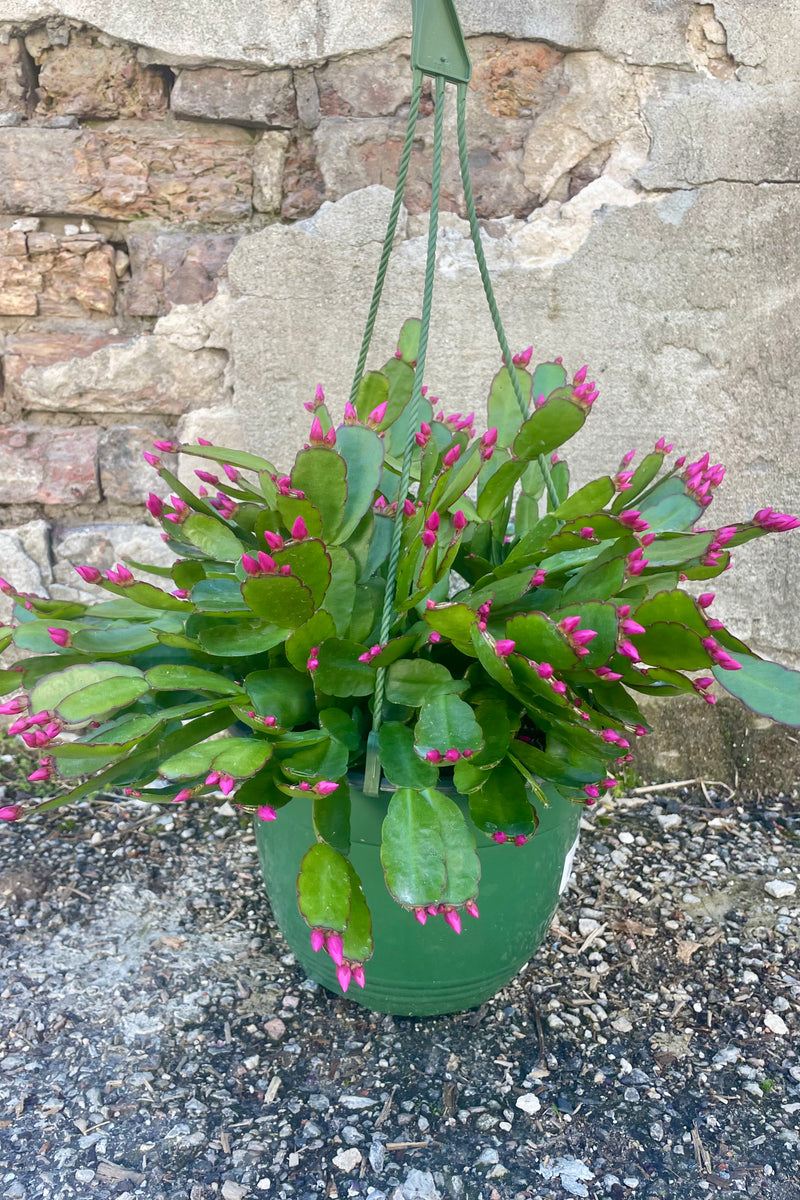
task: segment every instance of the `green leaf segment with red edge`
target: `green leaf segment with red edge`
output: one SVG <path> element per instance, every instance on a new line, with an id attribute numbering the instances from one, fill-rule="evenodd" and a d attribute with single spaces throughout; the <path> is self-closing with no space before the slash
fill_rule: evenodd
<path id="1" fill-rule="evenodd" d="M 753 538 L 798 528 L 798 519 L 764 508 L 742 523 L 716 527 L 707 512 L 725 472 L 705 455 L 689 465 L 662 440 L 636 464 L 633 450 L 598 478 L 571 492 L 562 447 L 593 415 L 598 391 L 582 366 L 571 378 L 560 360 L 530 368 L 531 350 L 514 357 L 514 369 L 529 409 L 522 414 L 506 367 L 490 383 L 487 430 L 478 433 L 474 414 L 447 413 L 437 397 L 424 395 L 407 491 L 400 491 L 402 449 L 406 442 L 420 322 L 404 324 L 394 358 L 367 376 L 335 426 L 320 388 L 311 402 L 308 441 L 285 476 L 259 456 L 212 446 L 160 443 L 145 457 L 173 494 L 146 502 L 176 558 L 170 569 L 122 563 L 109 571 L 78 564 L 81 580 L 107 592 L 99 602 L 50 601 L 0 584 L 15 599 L 14 620 L 0 639 L 25 656 L 0 673 L 0 711 L 13 719 L 10 729 L 41 755 L 32 780 L 52 780 L 53 797 L 37 805 L 0 807 L 6 822 L 110 789 L 164 803 L 224 795 L 265 821 L 277 820 L 286 804 L 311 805 L 317 840 L 300 863 L 296 896 L 315 948 L 332 956 L 342 988 L 361 983 L 373 948 L 370 912 L 350 860 L 348 775 L 363 770 L 378 668 L 385 670 L 384 707 L 378 737 L 386 806 L 381 855 L 388 890 L 420 924 L 439 914 L 458 933 L 463 913 L 478 917 L 479 868 L 474 835 L 517 847 L 535 836 L 545 782 L 576 803 L 590 804 L 616 784 L 615 769 L 630 760 L 633 741 L 648 731 L 635 696 L 694 693 L 712 705 L 714 681 L 760 714 L 800 726 L 798 674 L 758 657 L 711 615 L 713 592 L 693 597 L 679 585 L 723 575 L 733 548 Z M 393 622 L 386 640 L 379 637 L 390 544 L 399 523 L 401 542 Z M 179 481 L 172 465 L 176 455 L 202 460 L 196 494 Z M 446 791 L 450 786 L 468 798 L 471 824 Z M 162 578 L 162 587 L 135 578 L 138 569 Z M 551 490 L 542 475 L 541 455 L 550 457 Z"/>

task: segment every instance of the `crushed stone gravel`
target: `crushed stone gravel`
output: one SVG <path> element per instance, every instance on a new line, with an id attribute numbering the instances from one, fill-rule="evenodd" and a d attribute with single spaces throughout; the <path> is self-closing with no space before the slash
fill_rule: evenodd
<path id="1" fill-rule="evenodd" d="M 800 867 L 800 824 L 796 797 L 750 799 L 704 788 L 628 797 L 586 819 L 574 876 L 543 948 L 504 991 L 477 1010 L 421 1021 L 372 1014 L 306 980 L 275 928 L 261 885 L 252 833 L 239 815 L 190 805 L 170 812 L 125 801 L 67 810 L 0 830 L 0 1196 L 5 1200 L 250 1200 L 369 1197 L 373 1200 L 561 1200 L 568 1196 L 694 1200 L 724 1192 L 771 1200 L 799 1200 L 800 1183 L 800 959 L 796 889 L 766 885 L 794 883 Z"/>

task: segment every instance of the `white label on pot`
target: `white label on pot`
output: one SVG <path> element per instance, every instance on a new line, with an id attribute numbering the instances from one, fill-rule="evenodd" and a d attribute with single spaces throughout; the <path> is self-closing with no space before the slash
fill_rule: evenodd
<path id="1" fill-rule="evenodd" d="M 579 833 L 574 842 L 565 859 L 559 891 L 559 895 L 563 894 L 567 887 L 572 873 L 574 861 L 579 843 Z"/>

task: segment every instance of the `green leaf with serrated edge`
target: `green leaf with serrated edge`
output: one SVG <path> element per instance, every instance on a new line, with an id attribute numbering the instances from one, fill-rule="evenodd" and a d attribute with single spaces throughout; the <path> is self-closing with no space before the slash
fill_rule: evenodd
<path id="1" fill-rule="evenodd" d="M 158 644 L 157 633 L 143 626 L 112 626 L 105 629 L 96 628 L 79 630 L 72 637 L 72 648 L 82 653 L 96 655 L 120 655 L 133 653 Z"/>
<path id="2" fill-rule="evenodd" d="M 122 560 L 131 570 L 140 570 L 161 577 L 168 578 L 172 578 L 173 568 L 175 564 L 167 567 L 149 563 L 145 563 L 131 558 L 125 554 Z"/>
<path id="3" fill-rule="evenodd" d="M 524 700 L 529 709 L 557 710 L 569 707 L 569 701 L 561 693 L 554 691 L 549 681 L 541 679 L 536 670 L 527 659 L 518 654 L 511 654 L 506 661 L 519 694 Z"/>
<path id="4" fill-rule="evenodd" d="M 354 595 L 350 622 L 346 637 L 351 641 L 374 644 L 378 634 L 379 615 L 382 607 L 384 581 L 374 578 L 363 585 L 356 586 Z"/>
<path id="5" fill-rule="evenodd" d="M 27 604 L 30 605 L 30 609 L 22 608 L 18 600 L 15 604 L 16 611 L 14 615 L 17 619 L 22 619 L 19 609 L 26 614 L 27 619 L 34 620 L 36 614 L 52 617 L 59 617 L 65 620 L 81 618 L 88 610 L 88 605 L 58 600 L 53 600 L 33 596 L 25 598 Z"/>
<path id="6" fill-rule="evenodd" d="M 353 716 L 341 709 L 332 707 L 323 709 L 319 713 L 320 725 L 335 739 L 343 743 L 352 755 L 357 752 L 363 747 L 363 737 L 360 723 L 355 718 L 360 717 L 360 710 L 355 708 Z"/>
<path id="7" fill-rule="evenodd" d="M 684 670 L 698 670 L 711 666 L 712 661 L 707 650 L 701 645 L 701 635 L 679 623 L 655 622 L 647 626 L 646 634 L 637 634 L 633 640 L 642 661 L 649 664 Z"/>
<path id="8" fill-rule="evenodd" d="M 310 848 L 302 860 L 297 880 L 298 908 L 310 928 L 321 928 L 343 933 L 346 927 L 350 909 L 351 882 L 346 859 L 330 846 L 323 842 L 319 842 Z"/>
<path id="9" fill-rule="evenodd" d="M 327 587 L 324 600 L 325 610 L 332 618 L 336 632 L 342 635 L 348 632 L 352 617 L 355 600 L 355 590 L 356 566 L 349 554 L 342 546 L 328 546 L 327 553 L 331 566 L 331 580 Z"/>
<path id="10" fill-rule="evenodd" d="M 487 414 L 488 427 L 497 427 L 498 434 L 497 443 L 501 448 L 509 446 L 513 441 L 526 415 L 521 410 L 515 394 L 510 375 L 506 367 L 502 367 L 492 382 L 488 399 Z M 531 388 L 531 377 L 528 372 L 521 368 L 516 368 L 526 406 L 530 402 Z"/>
<path id="11" fill-rule="evenodd" d="M 611 511 L 616 513 L 626 509 L 636 508 L 633 502 L 650 484 L 661 469 L 665 456 L 659 452 L 654 452 L 647 455 L 634 471 L 628 488 L 621 492 L 611 507 Z"/>
<path id="12" fill-rule="evenodd" d="M 469 801 L 470 817 L 477 828 L 489 835 L 499 831 L 511 836 L 530 836 L 534 833 L 537 822 L 524 779 L 508 759 L 505 759 L 486 774 L 483 786 L 470 794 Z"/>
<path id="13" fill-rule="evenodd" d="M 424 755 L 432 749 L 444 754 L 451 748 L 462 752 L 467 749 L 474 752 L 483 747 L 483 735 L 470 705 L 452 693 L 432 696 L 422 704 L 414 732 L 415 743 L 419 754 Z"/>
<path id="14" fill-rule="evenodd" d="M 590 601 L 566 606 L 550 613 L 551 618 L 556 624 L 565 617 L 580 616 L 579 629 L 592 629 L 598 635 L 584 647 L 590 652 L 580 658 L 580 667 L 585 670 L 592 669 L 605 663 L 615 650 L 618 636 L 618 617 L 614 604 Z"/>
<path id="15" fill-rule="evenodd" d="M 483 581 L 479 581 L 479 585 L 465 594 L 459 594 L 456 598 L 468 603 L 472 607 L 476 608 L 488 601 L 492 601 L 495 611 L 517 602 L 531 587 L 532 570 L 528 569 L 503 578 L 497 578 L 488 584 Z"/>
<path id="16" fill-rule="evenodd" d="M 718 577 L 727 569 L 731 560 L 730 553 L 726 551 L 720 555 L 715 566 L 705 566 L 701 565 L 697 566 L 684 565 L 681 573 L 687 580 L 698 581 L 703 581 Z"/>
<path id="17" fill-rule="evenodd" d="M 163 777 L 172 781 L 189 780 L 212 770 L 238 778 L 247 778 L 259 772 L 272 754 L 272 745 L 264 740 L 253 738 L 226 738 L 190 747 L 162 762 L 158 771 Z"/>
<path id="18" fill-rule="evenodd" d="M 348 921 L 343 937 L 343 957 L 349 961 L 363 964 L 371 958 L 374 948 L 372 929 L 372 918 L 363 891 L 360 880 L 351 863 L 347 860 L 347 867 L 351 885 Z"/>
<path id="19" fill-rule="evenodd" d="M 645 626 L 658 622 L 677 622 L 693 630 L 702 637 L 710 636 L 710 632 L 695 599 L 682 590 L 667 590 L 647 599 L 635 609 L 632 615 L 637 622 Z"/>
<path id="20" fill-rule="evenodd" d="M 447 638 L 464 646 L 470 646 L 470 629 L 477 621 L 477 613 L 467 605 L 462 603 L 449 603 L 440 605 L 433 609 L 426 609 L 423 615 L 425 621 L 431 628 Z"/>
<path id="21" fill-rule="evenodd" d="M 341 526 L 347 491 L 345 480 L 347 472 L 345 461 L 333 448 L 320 446 L 302 450 L 297 455 L 291 475 L 293 489 L 304 491 L 306 497 L 320 514 L 322 525 L 322 535 L 325 541 L 332 540 Z"/>
<path id="22" fill-rule="evenodd" d="M 731 652 L 731 657 L 740 663 L 741 669 L 737 671 L 725 670 L 720 667 L 713 667 L 712 672 L 718 683 L 728 692 L 739 699 L 751 710 L 782 724 L 794 727 L 800 726 L 800 672 L 788 669 L 779 664 L 750 655 Z"/>
<path id="23" fill-rule="evenodd" d="M 584 754 L 575 753 L 563 756 L 539 750 L 529 744 L 517 740 L 512 745 L 511 752 L 514 758 L 540 779 L 556 784 L 562 784 L 581 787 L 604 778 L 607 772 L 606 764 L 601 757 L 592 758 Z"/>
<path id="24" fill-rule="evenodd" d="M 245 656 L 262 653 L 285 642 L 291 630 L 258 619 L 246 620 L 240 619 L 234 622 L 223 622 L 203 628 L 198 634 L 198 640 L 202 648 L 209 654 L 216 657 Z"/>
<path id="25" fill-rule="evenodd" d="M 448 473 L 442 476 L 442 489 L 437 498 L 435 488 L 428 506 L 430 510 L 435 506 L 444 511 L 454 506 L 458 507 L 467 490 L 478 476 L 482 462 L 479 443 L 475 443 L 461 456 Z"/>
<path id="26" fill-rule="evenodd" d="M 589 483 L 574 493 L 560 505 L 553 515 L 559 519 L 568 522 L 585 515 L 595 513 L 604 508 L 615 494 L 615 487 L 610 477 L 606 476 Z"/>
<path id="27" fill-rule="evenodd" d="M 475 840 L 458 805 L 448 796 L 433 788 L 427 788 L 422 793 L 433 809 L 438 821 L 445 854 L 445 885 L 441 898 L 442 903 L 458 906 L 477 895 L 480 872 L 480 861 L 476 852 Z"/>
<path id="28" fill-rule="evenodd" d="M 557 389 L 550 398 L 525 421 L 513 443 L 513 452 L 515 457 L 528 460 L 549 454 L 570 439 L 583 425 L 588 411 L 581 407 L 579 403 L 571 399 L 570 389 Z"/>
<path id="29" fill-rule="evenodd" d="M 562 528 L 561 533 L 578 532 L 583 528 L 589 526 L 593 531 L 593 536 L 600 541 L 610 541 L 629 535 L 629 530 L 617 518 L 601 512 L 591 512 L 576 520 L 567 522 Z M 558 536 L 548 540 L 547 552 L 551 554 L 558 540 Z"/>
<path id="30" fill-rule="evenodd" d="M 324 610 L 319 610 L 307 622 L 300 626 L 286 638 L 285 652 L 287 658 L 296 671 L 307 671 L 307 662 L 310 656 L 311 648 L 319 646 L 328 639 L 334 637 L 337 631 L 332 617 Z"/>
<path id="31" fill-rule="evenodd" d="M 651 493 L 640 500 L 637 505 L 644 519 L 648 521 L 651 531 L 659 532 L 668 531 L 683 531 L 691 528 L 705 510 L 684 490 L 684 482 L 674 477 L 670 477 L 655 487 Z"/>
<path id="32" fill-rule="evenodd" d="M 409 633 L 389 640 L 384 646 L 383 650 L 372 658 L 372 664 L 378 668 L 388 667 L 398 660 L 413 652 L 418 640 L 418 635 L 414 633 Z"/>
<path id="33" fill-rule="evenodd" d="M 247 578 L 241 585 L 241 593 L 249 609 L 256 615 L 284 629 L 294 629 L 303 624 L 312 616 L 315 610 L 313 598 L 309 589 L 293 576 L 270 575 Z"/>
<path id="34" fill-rule="evenodd" d="M 55 707 L 55 715 L 69 725 L 78 725 L 90 720 L 94 720 L 127 706 L 147 692 L 148 686 L 144 678 L 124 677 L 117 676 L 105 679 L 100 682 L 90 684 L 63 698 Z"/>
<path id="35" fill-rule="evenodd" d="M 472 759 L 461 758 L 455 764 L 453 770 L 453 784 L 456 790 L 460 795 L 465 796 L 483 786 L 486 780 L 486 772 L 474 764 Z"/>
<path id="36" fill-rule="evenodd" d="M 398 341 L 397 348 L 403 361 L 410 366 L 415 365 L 419 351 L 421 323 L 420 318 L 409 318 L 403 323 Z"/>
<path id="37" fill-rule="evenodd" d="M 563 590 L 564 601 L 568 603 L 580 603 L 586 600 L 605 600 L 614 596 L 619 590 L 625 577 L 626 557 L 622 556 L 584 568 L 568 581 Z"/>
<path id="38" fill-rule="evenodd" d="M 145 678 L 150 688 L 155 691 L 164 690 L 180 690 L 205 691 L 217 694 L 244 697 L 243 689 L 231 680 L 219 674 L 194 666 L 175 663 L 164 663 L 153 667 L 145 672 Z"/>
<path id="39" fill-rule="evenodd" d="M 382 829 L 381 860 L 388 890 L 395 900 L 408 907 L 428 905 L 439 901 L 446 885 L 445 852 L 438 816 L 429 802 L 418 790 L 402 787 L 391 797 Z"/>
<path id="40" fill-rule="evenodd" d="M 542 517 L 529 532 L 525 533 L 513 547 L 504 561 L 497 569 L 498 573 L 504 576 L 512 574 L 528 566 L 535 568 L 545 548 L 548 541 L 558 529 L 559 523 L 551 513 Z"/>
<path id="41" fill-rule="evenodd" d="M 484 700 L 471 697 L 476 717 L 484 738 L 484 748 L 467 760 L 474 766 L 480 768 L 493 766 L 504 758 L 508 750 L 512 736 L 519 727 L 519 716 L 512 719 L 501 694 L 492 694 Z"/>
<path id="42" fill-rule="evenodd" d="M 316 709 L 313 689 L 306 674 L 302 675 L 293 670 L 282 668 L 272 668 L 268 670 L 252 672 L 245 677 L 244 686 L 258 716 L 274 716 L 279 726 L 285 729 L 311 722 L 314 718 Z"/>
<path id="43" fill-rule="evenodd" d="M 246 807 L 252 809 L 267 805 L 277 810 L 282 808 L 289 804 L 294 797 L 283 794 L 276 785 L 274 774 L 274 758 L 268 767 L 242 783 L 236 790 L 236 802 L 238 806 Z"/>
<path id="44" fill-rule="evenodd" d="M 190 612 L 192 608 L 191 604 L 162 590 L 147 582 L 137 582 L 123 586 L 117 586 L 113 584 L 104 584 L 105 590 L 113 592 L 129 601 L 141 605 L 146 608 L 182 612 Z"/>
<path id="45" fill-rule="evenodd" d="M 281 772 L 290 780 L 322 780 L 335 781 L 340 779 L 346 774 L 348 762 L 348 752 L 346 746 L 337 740 L 326 737 L 313 744 L 296 749 L 289 753 L 285 753 L 285 739 L 281 739 L 283 744 L 279 756 Z"/>
<path id="46" fill-rule="evenodd" d="M 543 496 L 546 489 L 544 477 L 541 467 L 538 460 L 529 461 L 525 471 L 521 479 L 521 484 L 523 491 L 533 499 L 538 500 Z"/>
<path id="47" fill-rule="evenodd" d="M 578 656 L 557 628 L 556 622 L 543 612 L 534 611 L 513 617 L 506 623 L 505 636 L 514 641 L 516 652 L 538 663 L 549 663 L 557 671 L 576 667 L 579 662 Z"/>
<path id="48" fill-rule="evenodd" d="M 373 542 L 377 534 L 374 513 L 370 509 L 364 515 L 348 539 L 346 552 L 355 561 L 357 577 L 360 581 L 367 575 L 371 573 L 368 569 L 368 559 L 373 547 Z M 388 542 L 384 558 L 388 556 Z M 338 549 L 329 546 L 329 550 Z"/>
<path id="49" fill-rule="evenodd" d="M 703 533 L 699 534 L 673 534 L 663 537 L 659 537 L 644 551 L 650 570 L 671 566 L 681 566 L 688 560 L 700 557 L 705 554 L 714 538 L 714 533 Z"/>
<path id="50" fill-rule="evenodd" d="M 388 401 L 390 381 L 388 375 L 381 371 L 371 371 L 364 374 L 360 382 L 355 403 L 356 410 L 360 421 L 365 422 L 372 411 L 381 404 Z"/>
<path id="51" fill-rule="evenodd" d="M 291 529 L 299 517 L 304 521 L 310 537 L 319 538 L 322 532 L 322 519 L 320 514 L 309 499 L 286 495 L 280 495 L 276 501 L 276 507 L 281 516 L 287 531 Z"/>
<path id="52" fill-rule="evenodd" d="M 405 659 L 391 665 L 386 675 L 386 697 L 390 702 L 418 708 L 434 688 L 457 691 L 458 681 L 454 680 L 449 670 L 443 665 L 422 659 Z"/>
<path id="53" fill-rule="evenodd" d="M 38 654 L 51 654 L 55 663 L 59 655 L 71 653 L 69 649 L 57 646 L 53 641 L 44 622 L 34 621 L 18 626 L 14 629 L 12 637 L 13 643 L 18 649 L 23 649 Z M 64 629 L 72 635 L 82 628 L 74 622 L 61 621 L 58 627 Z"/>
<path id="54" fill-rule="evenodd" d="M 245 548 L 226 525 L 214 518 L 193 512 L 180 527 L 181 536 L 204 553 L 206 556 L 226 562 L 233 562 L 239 560 Z"/>
<path id="55" fill-rule="evenodd" d="M 344 425 L 337 430 L 337 450 L 347 465 L 347 498 L 345 502 L 343 521 L 335 540 L 339 543 L 344 543 L 373 504 L 379 485 L 383 467 L 384 447 L 381 438 L 373 431 L 362 426 Z"/>
<path id="56" fill-rule="evenodd" d="M 93 664 L 83 663 L 58 670 L 56 660 L 51 660 L 51 672 L 42 678 L 30 692 L 31 711 L 36 712 L 53 710 L 62 700 L 87 686 L 114 678 L 130 678 L 143 680 L 143 673 L 134 666 L 105 662 Z"/>
<path id="57" fill-rule="evenodd" d="M 648 729 L 648 723 L 628 691 L 620 684 L 616 682 L 608 683 L 597 680 L 592 682 L 591 688 L 594 704 L 611 718 L 629 725 L 641 725 Z"/>
<path id="58" fill-rule="evenodd" d="M 222 464 L 226 463 L 233 466 L 258 472 L 265 471 L 273 475 L 277 473 L 275 467 L 265 459 L 247 452 L 213 446 L 181 444 L 180 453 L 202 458 Z"/>
<path id="59" fill-rule="evenodd" d="M 538 365 L 533 372 L 532 394 L 536 400 L 543 394 L 546 398 L 556 390 L 565 387 L 567 380 L 567 374 L 562 364 L 554 362 L 547 362 Z"/>
<path id="60" fill-rule="evenodd" d="M 433 764 L 419 758 L 414 749 L 414 737 L 411 728 L 399 722 L 387 721 L 381 725 L 379 732 L 379 742 L 381 766 L 385 776 L 395 786 L 419 789 L 435 786 L 438 779 L 438 768 Z"/>
<path id="61" fill-rule="evenodd" d="M 392 519 L 378 515 L 371 515 L 372 524 L 371 529 L 371 541 L 359 573 L 359 582 L 363 582 L 378 571 L 389 556 L 394 523 Z M 348 544 L 348 550 L 352 551 L 352 539 Z"/>
<path id="62" fill-rule="evenodd" d="M 399 387 L 395 387 L 390 390 L 390 400 L 382 427 L 391 422 L 384 435 L 387 460 L 401 460 L 409 433 L 409 427 L 412 415 L 411 404 L 406 401 Z M 431 423 L 433 414 L 430 403 L 423 397 L 420 401 L 419 406 L 417 430 L 422 422 Z M 387 472 L 383 473 L 381 489 L 390 501 L 396 497 L 394 491 L 389 496 L 389 489 L 383 487 Z M 415 456 L 421 452 L 414 447 Z"/>
<path id="63" fill-rule="evenodd" d="M 54 745 L 48 750 L 55 759 L 73 759 L 82 756 L 99 758 L 112 752 L 124 753 L 165 722 L 162 714 L 125 713 L 120 717 L 105 723 L 102 729 L 94 731 L 91 737 L 72 742 Z"/>
<path id="64" fill-rule="evenodd" d="M 350 805 L 349 786 L 346 780 L 341 780 L 336 791 L 326 796 L 313 796 L 312 813 L 314 829 L 318 838 L 343 854 L 349 854 L 351 833 L 350 826 Z"/>
<path id="65" fill-rule="evenodd" d="M 170 569 L 173 581 L 177 588 L 191 590 L 197 583 L 206 578 L 205 566 L 200 562 L 194 559 L 183 559 L 174 563 Z"/>
<path id="66" fill-rule="evenodd" d="M 23 683 L 19 673 L 11 670 L 0 670 L 0 696 L 6 695 L 19 689 Z"/>
<path id="67" fill-rule="evenodd" d="M 477 509 L 481 520 L 490 520 L 494 518 L 528 464 L 521 460 L 510 460 L 502 464 L 485 485 L 478 500 Z"/>
<path id="68" fill-rule="evenodd" d="M 376 670 L 371 664 L 359 661 L 359 656 L 365 653 L 367 647 L 362 643 L 341 639 L 331 638 L 320 645 L 318 656 L 319 666 L 314 673 L 315 686 L 326 695 L 346 697 L 371 695 L 374 691 Z"/>
<path id="69" fill-rule="evenodd" d="M 241 594 L 239 581 L 235 579 L 223 578 L 211 578 L 198 581 L 193 587 L 191 593 L 192 603 L 198 612 L 217 612 L 248 611 Z"/>
<path id="70" fill-rule="evenodd" d="M 569 493 L 569 485 L 570 477 L 568 465 L 564 460 L 559 460 L 551 466 L 550 471 L 551 483 L 555 492 L 558 502 L 555 507 L 560 507 L 566 500 Z M 554 508 L 548 493 L 548 509 Z"/>
<path id="71" fill-rule="evenodd" d="M 302 541 L 292 542 L 282 550 L 274 552 L 272 556 L 279 567 L 289 565 L 292 575 L 299 579 L 310 591 L 316 608 L 322 605 L 331 582 L 332 568 L 332 560 L 323 543 L 316 539 L 310 538 Z"/>

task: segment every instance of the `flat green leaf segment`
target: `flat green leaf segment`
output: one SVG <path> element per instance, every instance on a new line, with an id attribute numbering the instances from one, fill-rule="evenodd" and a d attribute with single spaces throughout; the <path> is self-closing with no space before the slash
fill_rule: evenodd
<path id="1" fill-rule="evenodd" d="M 372 921 L 360 881 L 351 864 L 335 849 L 323 841 L 310 848 L 302 860 L 297 881 L 298 908 L 310 928 L 343 935 L 343 954 L 347 960 L 357 963 L 367 961 L 373 953 Z"/>
<path id="2" fill-rule="evenodd" d="M 272 748 L 269 743 L 248 738 L 228 738 L 192 746 L 168 758 L 161 764 L 160 771 L 164 778 L 174 781 L 194 779 L 210 771 L 214 771 L 237 778 L 247 778 L 257 773 L 272 755 Z"/>
<path id="3" fill-rule="evenodd" d="M 391 797 L 382 831 L 381 858 L 387 885 L 393 897 L 405 907 L 421 907 L 441 903 L 458 906 L 477 896 L 480 868 L 473 837 L 457 804 L 436 789 L 401 788 Z"/>
<path id="4" fill-rule="evenodd" d="M 737 671 L 725 670 L 719 667 L 713 667 L 713 674 L 720 685 L 730 694 L 739 699 L 754 712 L 793 727 L 800 727 L 800 672 L 794 671 L 775 663 L 731 651 L 731 657 L 740 664 L 741 669 Z"/>

